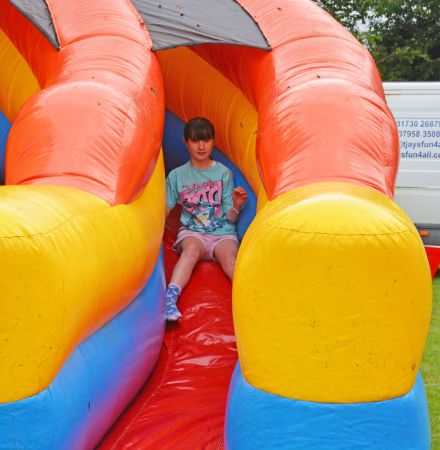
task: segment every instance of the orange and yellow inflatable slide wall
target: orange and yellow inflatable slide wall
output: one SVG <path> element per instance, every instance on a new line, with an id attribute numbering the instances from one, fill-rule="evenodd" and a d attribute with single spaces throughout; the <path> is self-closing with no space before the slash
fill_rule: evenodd
<path id="1" fill-rule="evenodd" d="M 212 120 L 218 131 L 218 147 L 243 172 L 258 198 L 258 211 L 240 247 L 233 289 L 234 320 L 239 356 L 229 395 L 225 435 L 228 448 L 344 449 L 365 446 L 371 449 L 428 449 L 430 437 L 426 397 L 419 369 L 429 325 L 431 306 L 431 279 L 423 246 L 411 221 L 392 201 L 399 152 L 395 122 L 386 104 L 379 75 L 367 50 L 310 0 L 239 0 L 240 4 L 259 26 L 272 50 L 228 45 L 204 45 L 153 52 L 149 30 L 129 0 L 50 0 L 46 1 L 61 47 L 56 51 L 39 31 L 9 1 L 0 0 L 1 110 L 12 124 L 7 143 L 6 184 L 0 190 L 0 255 L 3 271 L 1 288 L 0 445 L 31 442 L 38 448 L 93 448 L 152 370 L 163 337 L 163 267 L 160 249 L 165 216 L 164 173 L 161 151 L 165 107 L 182 120 L 200 114 Z"/>

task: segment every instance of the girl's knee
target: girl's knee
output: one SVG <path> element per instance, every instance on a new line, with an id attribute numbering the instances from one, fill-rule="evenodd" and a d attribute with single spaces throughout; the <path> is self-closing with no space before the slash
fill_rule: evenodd
<path id="1" fill-rule="evenodd" d="M 228 273 L 234 271 L 236 260 L 236 255 L 235 253 L 231 253 L 226 256 L 222 262 L 221 265 L 224 271 Z"/>

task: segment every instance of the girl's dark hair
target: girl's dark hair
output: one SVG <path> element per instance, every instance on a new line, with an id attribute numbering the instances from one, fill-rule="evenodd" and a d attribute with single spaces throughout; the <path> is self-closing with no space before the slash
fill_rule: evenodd
<path id="1" fill-rule="evenodd" d="M 201 140 L 215 139 L 215 130 L 213 125 L 208 119 L 201 117 L 191 118 L 185 125 L 184 130 L 184 137 L 185 141 L 192 140 L 194 141 Z"/>

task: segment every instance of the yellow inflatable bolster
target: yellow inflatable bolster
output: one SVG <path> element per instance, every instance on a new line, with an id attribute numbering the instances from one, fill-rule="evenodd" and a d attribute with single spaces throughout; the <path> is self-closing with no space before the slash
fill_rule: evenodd
<path id="1" fill-rule="evenodd" d="M 93 195 L 74 189 L 51 186 L 7 186 L 0 188 L 0 218 L 3 234 L 0 238 L 0 253 L 2 272 L 0 288 L 0 402 L 11 402 L 36 394 L 48 386 L 70 353 L 80 342 L 124 308 L 141 289 L 152 271 L 159 253 L 165 216 L 164 163 L 161 156 L 153 176 L 141 196 L 131 204 L 112 207 Z"/>
<path id="2" fill-rule="evenodd" d="M 239 254 L 234 281 L 234 318 L 240 361 L 244 377 L 254 386 L 265 391 L 295 399 L 319 402 L 367 402 L 385 400 L 406 394 L 414 384 L 428 331 L 431 311 L 431 285 L 425 252 L 417 232 L 407 215 L 389 199 L 373 190 L 346 183 L 319 183 L 298 188 L 267 203 L 245 235 Z"/>

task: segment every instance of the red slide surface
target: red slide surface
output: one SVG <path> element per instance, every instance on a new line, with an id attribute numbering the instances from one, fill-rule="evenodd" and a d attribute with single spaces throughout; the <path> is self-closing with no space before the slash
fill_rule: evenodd
<path id="1" fill-rule="evenodd" d="M 228 387 L 237 358 L 235 339 L 232 322 L 231 283 L 216 263 L 200 262 L 196 268 L 190 282 L 179 300 L 179 306 L 184 316 L 178 323 L 168 325 L 157 367 L 141 391 L 98 446 L 99 450 L 111 449 L 212 450 L 224 449 L 223 438 L 224 418 Z M 178 228 L 179 214 L 172 214 L 168 220 L 164 238 L 166 273 L 168 281 L 177 258 L 171 249 Z"/>

